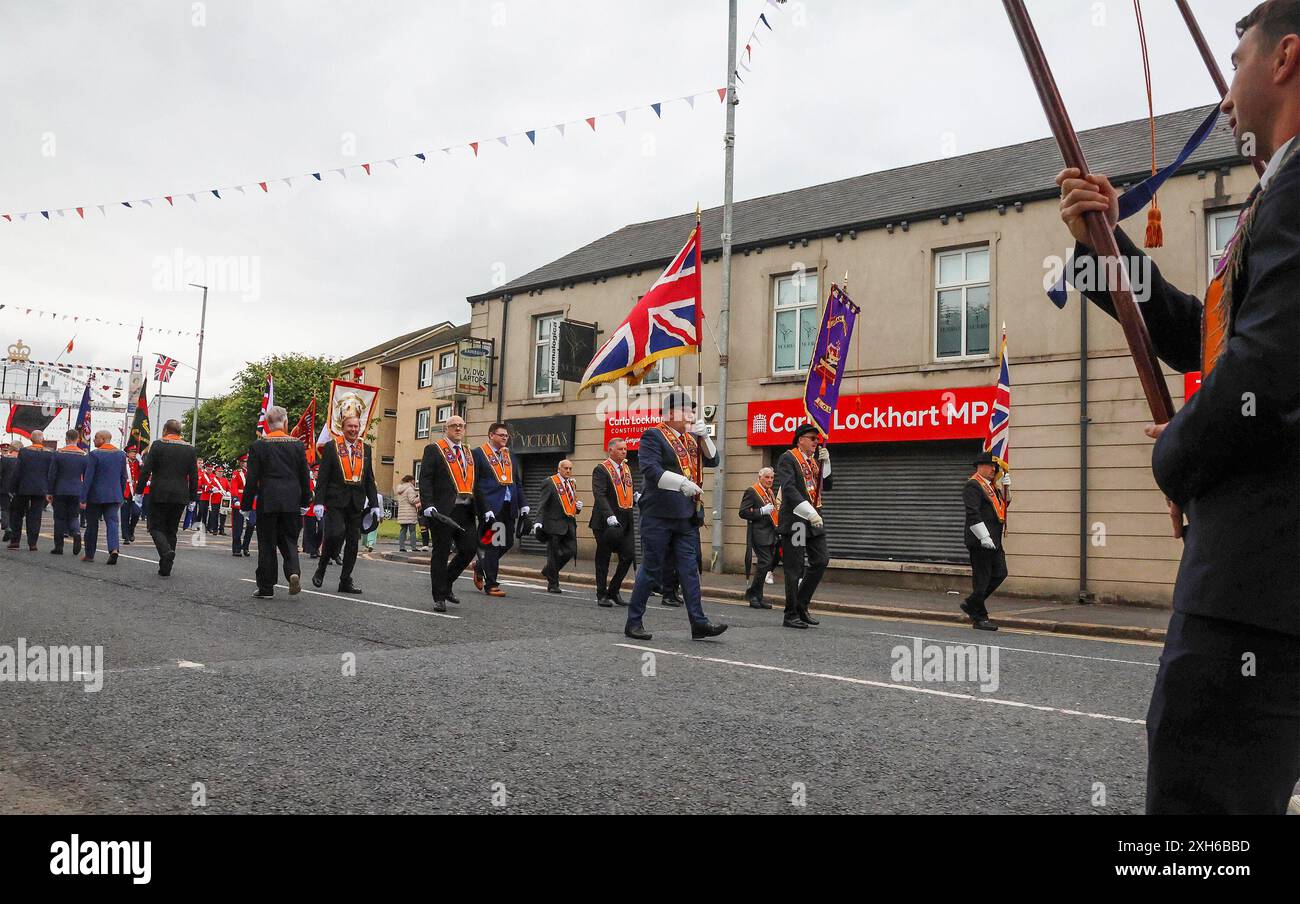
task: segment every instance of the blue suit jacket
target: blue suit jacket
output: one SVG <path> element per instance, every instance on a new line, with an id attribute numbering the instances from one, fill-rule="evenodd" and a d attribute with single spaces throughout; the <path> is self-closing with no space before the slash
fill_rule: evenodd
<path id="1" fill-rule="evenodd" d="M 499 514 L 505 506 L 507 490 L 516 515 L 526 504 L 523 487 L 521 462 L 517 456 L 511 455 L 513 484 L 504 485 L 499 482 L 489 463 L 486 455 L 480 446 L 473 449 L 472 454 L 475 467 L 475 490 L 480 499 L 481 511 L 491 511 L 495 514 Z"/>
<path id="2" fill-rule="evenodd" d="M 85 471 L 80 494 L 81 502 L 89 504 L 102 504 L 121 503 L 125 500 L 126 474 L 126 454 L 118 449 L 107 450 L 95 448 L 88 453 Z"/>
<path id="3" fill-rule="evenodd" d="M 44 447 L 29 446 L 19 451 L 14 482 L 16 494 L 26 496 L 45 496 L 50 495 L 49 469 L 54 453 Z"/>
<path id="4" fill-rule="evenodd" d="M 49 470 L 49 483 L 51 487 L 51 494 L 57 496 L 80 496 L 83 476 L 87 466 L 87 454 L 81 450 L 74 447 L 75 451 L 60 450 L 54 454 Z"/>
<path id="5" fill-rule="evenodd" d="M 666 471 L 682 473 L 676 454 L 658 429 L 651 428 L 643 434 L 638 452 L 638 466 L 644 478 L 640 506 L 642 517 L 646 516 L 670 519 L 690 519 L 696 511 L 696 501 L 686 497 L 679 492 L 661 490 L 658 485 L 661 475 Z M 703 458 L 704 467 L 716 467 L 718 458 Z"/>

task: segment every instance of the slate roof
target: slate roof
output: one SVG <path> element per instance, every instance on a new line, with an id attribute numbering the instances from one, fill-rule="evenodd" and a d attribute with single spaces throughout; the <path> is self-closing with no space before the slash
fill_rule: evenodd
<path id="1" fill-rule="evenodd" d="M 881 227 L 887 224 L 935 218 L 942 213 L 968 212 L 1057 196 L 1054 178 L 1063 165 L 1055 141 L 1050 138 L 927 162 L 738 202 L 734 205 L 733 250 L 764 247 L 785 241 Z M 688 214 L 626 226 L 490 292 L 469 297 L 470 303 L 605 275 L 664 266 L 681 247 L 695 216 Z M 1091 170 L 1109 174 L 1117 184 L 1137 181 L 1151 171 L 1148 120 L 1140 119 L 1081 132 L 1079 137 Z M 1162 166 L 1171 161 L 1212 108 L 1205 106 L 1157 116 L 1158 156 Z M 1183 172 L 1244 163 L 1225 118 L 1183 168 Z M 703 211 L 703 250 L 706 257 L 721 251 L 721 207 Z"/>
<path id="2" fill-rule="evenodd" d="M 440 325 L 415 341 L 396 348 L 382 360 L 382 364 L 387 365 L 426 352 L 444 347 L 470 335 L 470 325 L 467 323 L 452 327 L 449 323 Z"/>
<path id="3" fill-rule="evenodd" d="M 349 357 L 338 364 L 340 368 L 350 366 L 382 356 L 432 331 L 443 327 L 450 326 L 450 322 L 443 322 L 416 330 L 388 340 Z"/>

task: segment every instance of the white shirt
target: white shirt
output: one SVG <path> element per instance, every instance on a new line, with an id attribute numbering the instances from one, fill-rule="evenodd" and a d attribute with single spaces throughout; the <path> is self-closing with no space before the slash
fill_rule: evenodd
<path id="1" fill-rule="evenodd" d="M 1275 176 L 1285 159 L 1290 146 L 1295 142 L 1297 136 L 1294 136 L 1282 144 L 1272 156 L 1264 172 L 1260 178 L 1260 184 L 1262 189 L 1266 189 L 1269 183 Z"/>

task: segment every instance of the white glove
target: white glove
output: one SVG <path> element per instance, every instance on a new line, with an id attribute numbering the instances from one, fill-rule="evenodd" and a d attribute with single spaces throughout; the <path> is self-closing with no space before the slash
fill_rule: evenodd
<path id="1" fill-rule="evenodd" d="M 582 500 L 576 500 L 576 507 L 577 511 L 581 511 L 584 504 Z"/>
<path id="2" fill-rule="evenodd" d="M 134 503 L 137 505 L 142 505 L 143 499 L 143 494 L 136 494 L 133 498 Z"/>
<path id="3" fill-rule="evenodd" d="M 324 505 L 318 504 L 313 507 L 313 512 L 314 516 L 318 519 L 323 518 L 324 512 Z"/>
<path id="4" fill-rule="evenodd" d="M 1003 478 L 1002 483 L 1004 487 L 1010 487 L 1012 483 L 1011 476 L 1008 472 Z"/>
<path id="5" fill-rule="evenodd" d="M 542 526 L 540 522 L 533 525 L 533 533 L 535 537 L 542 533 Z"/>
<path id="6" fill-rule="evenodd" d="M 521 514 L 526 515 L 530 515 L 530 506 L 523 506 L 521 510 Z"/>
<path id="7" fill-rule="evenodd" d="M 815 514 L 810 518 L 808 519 L 811 526 L 818 529 L 822 528 L 824 524 L 824 520 L 820 514 Z"/>
<path id="8" fill-rule="evenodd" d="M 484 513 L 484 521 L 491 521 L 495 520 L 495 513 L 489 510 Z"/>
<path id="9" fill-rule="evenodd" d="M 634 504 L 639 504 L 642 494 L 639 492 L 634 492 Z"/>
<path id="10" fill-rule="evenodd" d="M 196 502 L 191 502 L 187 508 L 188 511 L 193 512 L 196 510 Z"/>
<path id="11" fill-rule="evenodd" d="M 793 514 L 811 522 L 816 518 L 820 519 L 819 513 L 809 500 L 805 500 L 797 505 L 793 510 Z"/>
<path id="12" fill-rule="evenodd" d="M 708 431 L 708 427 L 704 420 L 698 419 L 693 422 L 689 428 L 689 432 L 697 437 L 707 435 Z"/>
<path id="13" fill-rule="evenodd" d="M 978 522 L 970 527 L 970 531 L 981 541 L 981 546 L 985 549 L 993 550 L 996 549 L 996 545 L 992 538 L 986 525 L 982 522 Z"/>
<path id="14" fill-rule="evenodd" d="M 300 515 L 305 516 L 311 509 L 311 507 L 304 507 L 300 509 Z"/>
<path id="15" fill-rule="evenodd" d="M 430 506 L 425 509 L 423 513 L 426 518 L 431 517 L 436 511 L 435 507 Z"/>
<path id="16" fill-rule="evenodd" d="M 612 515 L 607 518 L 607 525 L 610 527 L 617 527 L 620 523 L 617 517 Z"/>
<path id="17" fill-rule="evenodd" d="M 382 520 L 382 511 L 379 507 L 371 508 L 371 514 L 376 523 Z"/>
<path id="18" fill-rule="evenodd" d="M 760 510 L 761 515 L 770 515 L 775 508 L 774 504 L 764 504 Z"/>

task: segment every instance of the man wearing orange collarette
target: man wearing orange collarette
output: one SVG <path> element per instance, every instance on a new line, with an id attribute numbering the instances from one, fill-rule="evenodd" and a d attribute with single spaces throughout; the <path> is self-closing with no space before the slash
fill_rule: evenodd
<path id="1" fill-rule="evenodd" d="M 583 507 L 583 501 L 578 499 L 576 484 L 572 478 L 573 464 L 567 459 L 560 462 L 556 473 L 543 486 L 539 510 L 540 531 L 545 535 L 548 550 L 546 566 L 541 571 L 547 582 L 547 592 L 558 594 L 562 592 L 559 582 L 560 572 L 567 563 L 576 557 L 577 549 L 576 519 Z"/>
<path id="2" fill-rule="evenodd" d="M 454 415 L 446 421 L 444 438 L 426 446 L 421 463 L 419 489 L 423 513 L 430 525 L 431 543 L 430 573 L 434 611 L 447 612 L 446 602 L 460 603 L 454 592 L 454 584 L 476 555 L 479 539 L 477 524 L 480 515 L 478 497 L 475 491 L 476 469 L 473 454 L 465 446 L 466 424 L 463 418 Z"/>
<path id="3" fill-rule="evenodd" d="M 340 574 L 339 592 L 356 594 L 362 592 L 353 580 L 353 571 L 357 557 L 363 519 L 368 513 L 376 520 L 379 516 L 379 503 L 372 462 L 372 450 L 361 438 L 361 417 L 349 414 L 341 422 L 343 434 L 326 443 L 322 450 L 312 511 L 318 519 L 323 518 L 324 547 L 312 579 L 313 586 L 322 587 L 330 562 L 342 551 L 342 570 Z M 259 503 L 258 520 L 262 519 L 262 507 Z"/>

